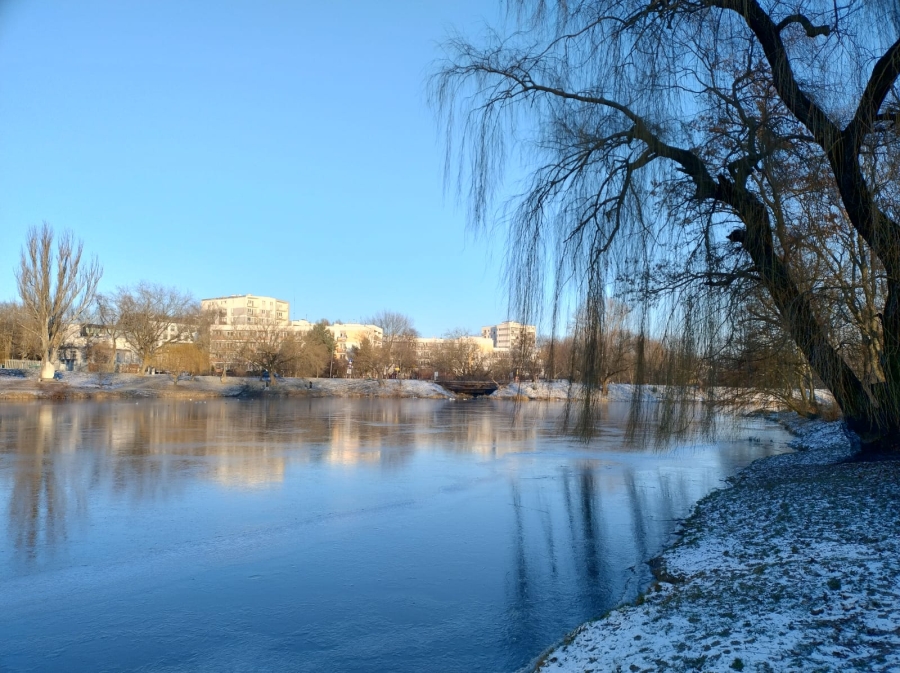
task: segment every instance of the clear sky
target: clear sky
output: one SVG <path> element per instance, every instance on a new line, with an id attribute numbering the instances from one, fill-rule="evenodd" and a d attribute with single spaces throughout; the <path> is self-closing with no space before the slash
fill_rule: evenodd
<path id="1" fill-rule="evenodd" d="M 14 270 L 27 228 L 46 219 L 55 229 L 72 229 L 104 266 L 103 291 L 144 280 L 177 286 L 200 298 L 230 294 L 263 294 L 291 301 L 292 318 L 356 321 L 384 309 L 407 313 L 424 336 L 435 336 L 457 327 L 472 331 L 508 318 L 500 244 L 466 231 L 464 209 L 443 191 L 443 141 L 426 100 L 425 82 L 450 28 L 476 35 L 486 23 L 496 24 L 500 9 L 497 0 L 271 0 L 267 1 L 185 0 L 0 0 L 0 300 L 16 298 Z"/>

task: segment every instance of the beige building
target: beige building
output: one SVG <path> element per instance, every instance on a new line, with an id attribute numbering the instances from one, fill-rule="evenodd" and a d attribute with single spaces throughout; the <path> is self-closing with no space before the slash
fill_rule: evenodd
<path id="1" fill-rule="evenodd" d="M 463 375 L 490 365 L 495 353 L 492 341 L 487 338 L 475 336 L 461 336 L 453 338 L 419 338 L 415 339 L 417 363 L 419 367 L 428 367 L 441 368 L 442 373 L 447 374 Z"/>
<path id="2" fill-rule="evenodd" d="M 367 337 L 373 346 L 378 347 L 382 345 L 383 335 L 383 328 L 370 324 L 346 323 L 335 323 L 327 326 L 327 330 L 335 337 L 335 356 L 346 359 L 351 349 L 359 347 Z M 291 329 L 294 333 L 302 335 L 313 328 L 315 324 L 305 320 L 292 320 Z"/>
<path id="3" fill-rule="evenodd" d="M 512 321 L 507 321 L 496 325 L 482 327 L 482 337 L 492 340 L 494 349 L 500 351 L 508 351 L 515 346 L 525 344 L 529 347 L 533 347 L 536 339 L 536 325 L 526 325 Z"/>
<path id="4" fill-rule="evenodd" d="M 223 320 L 231 320 L 212 325 L 210 329 L 210 357 L 212 366 L 217 370 L 234 366 L 242 360 L 242 352 L 253 345 L 278 350 L 288 337 L 300 339 L 316 325 L 308 320 L 283 320 L 277 316 L 279 302 L 285 307 L 283 313 L 287 316 L 287 302 L 275 301 L 276 318 L 255 312 L 257 309 L 268 310 L 268 298 L 245 295 L 241 297 L 252 297 L 253 305 L 238 305 L 234 310 L 253 309 L 254 313 L 223 314 Z M 373 345 L 381 346 L 383 331 L 379 326 L 350 323 L 338 323 L 327 326 L 327 330 L 334 336 L 335 342 L 334 356 L 347 360 L 351 349 L 360 347 L 364 338 L 368 338 Z M 226 304 L 209 304 L 210 309 L 226 310 L 230 307 Z M 223 299 L 211 299 L 202 301 L 217 302 Z"/>
<path id="5" fill-rule="evenodd" d="M 483 356 L 491 356 L 495 350 L 492 340 L 488 338 L 475 336 L 462 336 L 454 338 L 430 338 L 419 337 L 415 339 L 417 354 L 422 358 L 428 359 L 428 353 L 433 353 L 443 347 L 450 345 L 457 345 L 464 344 L 471 347 L 473 351 Z"/>
<path id="6" fill-rule="evenodd" d="M 271 297 L 246 294 L 248 295 L 232 295 L 201 300 L 201 308 L 204 312 L 209 311 L 218 312 L 217 325 L 285 324 L 290 322 L 289 311 L 289 302 Z"/>
<path id="7" fill-rule="evenodd" d="M 335 353 L 338 357 L 346 359 L 351 349 L 359 347 L 364 339 L 368 339 L 373 346 L 381 347 L 383 338 L 383 329 L 375 325 L 350 323 L 341 323 L 328 326 L 328 330 L 332 333 L 336 342 Z"/>

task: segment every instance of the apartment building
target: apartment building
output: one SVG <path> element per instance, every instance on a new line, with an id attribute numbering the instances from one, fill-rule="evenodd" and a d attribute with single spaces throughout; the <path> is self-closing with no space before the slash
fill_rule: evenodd
<path id="1" fill-rule="evenodd" d="M 492 341 L 487 338 L 469 335 L 452 338 L 415 338 L 416 360 L 418 368 L 432 368 L 440 371 L 443 376 L 465 376 L 480 375 L 492 363 L 495 353 Z"/>
<path id="2" fill-rule="evenodd" d="M 106 366 L 111 359 L 117 368 L 124 365 L 137 366 L 141 364 L 141 358 L 136 347 L 121 333 L 115 332 L 115 345 L 112 341 L 114 330 L 105 325 L 89 323 L 68 325 L 65 330 L 61 345 L 57 349 L 56 360 L 60 369 L 67 371 L 79 371 L 95 366 Z M 159 325 L 160 329 L 157 344 L 158 349 L 167 344 L 193 343 L 197 337 L 196 326 L 188 324 L 169 323 Z M 116 351 L 113 355 L 113 345 Z"/>
<path id="3" fill-rule="evenodd" d="M 429 363 L 433 356 L 444 348 L 463 345 L 469 348 L 472 352 L 485 357 L 493 355 L 494 349 L 493 343 L 489 338 L 474 336 L 462 336 L 453 338 L 416 337 L 415 342 L 417 355 L 421 362 Z"/>
<path id="4" fill-rule="evenodd" d="M 351 323 L 330 324 L 327 329 L 331 332 L 335 339 L 335 355 L 340 358 L 347 359 L 352 349 L 359 347 L 364 339 L 368 339 L 373 346 L 381 347 L 383 339 L 383 329 L 375 325 Z"/>
<path id="5" fill-rule="evenodd" d="M 536 340 L 536 325 L 526 325 L 512 321 L 507 321 L 496 325 L 482 327 L 482 337 L 492 341 L 494 349 L 500 351 L 509 351 L 512 347 L 520 346 L 533 347 Z"/>
<path id="6" fill-rule="evenodd" d="M 270 324 L 285 325 L 290 322 L 289 313 L 289 302 L 271 297 L 247 294 L 201 299 L 201 309 L 205 312 L 210 311 L 218 314 L 215 324 L 220 325 L 239 325 Z"/>
<path id="7" fill-rule="evenodd" d="M 212 366 L 217 369 L 232 366 L 241 360 L 241 353 L 255 346 L 269 349 L 278 348 L 288 337 L 301 338 L 314 327 L 314 323 L 304 320 L 289 320 L 289 302 L 272 297 L 258 295 L 244 294 L 201 299 L 201 310 L 216 313 L 216 318 L 210 329 L 210 357 Z M 383 331 L 379 326 L 353 323 L 338 323 L 327 326 L 328 331 L 335 337 L 335 356 L 346 360 L 353 348 L 358 347 L 366 337 L 376 346 L 381 346 Z"/>
<path id="8" fill-rule="evenodd" d="M 325 327 L 333 336 L 335 340 L 335 354 L 338 358 L 347 359 L 352 349 L 360 347 L 364 339 L 368 339 L 373 346 L 381 347 L 383 339 L 383 329 L 377 325 L 353 323 L 334 323 Z M 291 329 L 295 334 L 303 335 L 314 327 L 314 323 L 304 319 L 291 321 Z"/>

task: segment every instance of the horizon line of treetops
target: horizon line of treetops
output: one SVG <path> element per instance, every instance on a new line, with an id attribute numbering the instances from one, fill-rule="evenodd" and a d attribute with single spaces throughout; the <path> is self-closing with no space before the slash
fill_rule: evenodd
<path id="1" fill-rule="evenodd" d="M 364 338 L 342 358 L 335 358 L 335 337 L 327 320 L 319 321 L 302 335 L 271 329 L 272 338 L 245 337 L 231 360 L 216 367 L 211 358 L 213 313 L 199 311 L 199 304 L 189 293 L 145 281 L 105 294 L 96 292 L 102 270 L 97 260 L 83 260 L 82 245 L 69 231 L 56 236 L 48 223 L 29 229 L 16 276 L 21 301 L 0 303 L 0 359 L 41 359 L 41 378 L 51 378 L 71 325 L 96 324 L 104 328 L 79 337 L 85 338 L 87 370 L 115 371 L 119 364 L 119 339 L 128 340 L 139 358 L 138 372 L 156 368 L 174 372 L 244 374 L 264 370 L 288 376 L 430 377 L 437 371 L 444 377 L 462 379 L 568 379 L 605 392 L 609 383 L 707 385 L 711 379 L 721 386 L 763 389 L 782 398 L 791 407 L 804 412 L 818 412 L 814 389 L 820 382 L 794 344 L 763 328 L 745 331 L 711 358 L 696 348 L 685 348 L 685 340 L 649 336 L 625 303 L 606 297 L 583 304 L 565 335 L 519 340 L 515 347 L 486 357 L 474 342 L 477 337 L 457 332 L 430 348 L 418 347 L 411 318 L 385 310 L 370 319 L 382 329 L 380 342 Z M 191 325 L 191 330 L 179 330 L 178 325 Z"/>

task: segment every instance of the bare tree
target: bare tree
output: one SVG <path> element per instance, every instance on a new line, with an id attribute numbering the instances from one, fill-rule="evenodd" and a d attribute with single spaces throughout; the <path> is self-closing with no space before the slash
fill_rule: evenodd
<path id="1" fill-rule="evenodd" d="M 76 240 L 71 232 L 65 231 L 57 239 L 54 251 L 54 231 L 45 221 L 42 226 L 29 228 L 16 276 L 19 293 L 26 316 L 25 327 L 36 335 L 40 342 L 41 366 L 41 380 L 52 379 L 55 371 L 53 363 L 67 327 L 78 321 L 91 305 L 103 270 L 95 258 L 89 261 L 82 259 L 83 243 Z"/>
<path id="2" fill-rule="evenodd" d="M 271 375 L 271 383 L 276 384 L 275 373 L 281 374 L 292 368 L 294 360 L 299 357 L 298 346 L 297 342 L 293 335 L 288 334 L 284 322 L 270 318 L 258 318 L 255 322 L 246 326 L 241 331 L 248 336 L 239 352 L 242 360 L 253 370 L 261 372 L 266 371 Z"/>
<path id="3" fill-rule="evenodd" d="M 119 311 L 115 295 L 111 295 L 99 293 L 96 298 L 95 305 L 95 312 L 98 321 L 101 325 L 109 339 L 107 370 L 111 372 L 116 372 L 118 349 L 118 339 L 121 335 Z"/>
<path id="4" fill-rule="evenodd" d="M 432 365 L 447 378 L 455 378 L 464 380 L 481 379 L 488 377 L 491 357 L 479 347 L 475 337 L 470 336 L 464 329 L 458 328 L 445 334 L 443 340 L 432 357 Z"/>
<path id="5" fill-rule="evenodd" d="M 114 295 L 120 331 L 141 359 L 142 372 L 146 373 L 159 349 L 168 343 L 191 342 L 197 328 L 199 308 L 193 297 L 176 289 L 147 282 L 141 282 L 133 287 L 119 287 Z"/>
<path id="6" fill-rule="evenodd" d="M 407 372 L 416 366 L 416 355 L 415 340 L 419 335 L 413 325 L 412 319 L 401 313 L 384 310 L 365 320 L 366 323 L 375 325 L 382 328 L 383 332 L 380 352 L 382 357 L 382 373 L 396 370 Z"/>
<path id="7" fill-rule="evenodd" d="M 13 302 L 0 302 L 0 360 L 13 359 L 32 359 L 40 357 L 40 344 L 36 335 L 24 328 L 28 321 L 23 308 L 21 304 Z"/>
<path id="8" fill-rule="evenodd" d="M 584 368 L 579 378 L 590 389 L 595 384 L 599 385 L 602 397 L 607 397 L 610 382 L 616 377 L 628 372 L 632 367 L 632 359 L 634 335 L 628 330 L 626 322 L 629 312 L 627 306 L 611 298 L 601 295 L 597 297 L 589 297 L 579 314 L 576 324 L 575 335 L 575 343 L 593 357 L 579 359 Z"/>
<path id="9" fill-rule="evenodd" d="M 715 382 L 715 371 L 707 366 L 735 326 L 732 319 L 751 285 L 766 293 L 783 329 L 841 407 L 848 427 L 869 451 L 900 450 L 900 188 L 894 168 L 900 149 L 900 33 L 895 3 L 806 0 L 786 4 L 778 0 L 576 0 L 554 3 L 518 0 L 509 38 L 492 32 L 482 47 L 458 38 L 447 46 L 451 56 L 434 81 L 433 98 L 446 117 L 475 222 L 486 223 L 510 147 L 535 160 L 531 182 L 512 210 L 510 274 L 516 282 L 514 300 L 528 310 L 548 293 L 557 300 L 571 279 L 585 296 L 599 296 L 607 286 L 636 294 L 643 312 L 636 361 L 641 371 L 641 346 L 655 336 L 677 357 L 685 381 Z M 838 325 L 811 289 L 822 289 L 824 277 L 805 267 L 792 247 L 803 234 L 817 251 L 845 250 L 851 237 L 866 250 L 866 268 L 882 274 L 876 283 L 877 326 L 865 312 Z M 842 237 L 800 218 L 801 201 L 781 198 L 810 190 L 809 197 L 835 205 L 833 216 Z M 840 346 L 839 334 L 856 330 L 872 341 L 867 371 Z M 650 309 L 673 313 L 672 332 L 649 332 Z M 777 173 L 787 165 L 795 174 Z"/>

